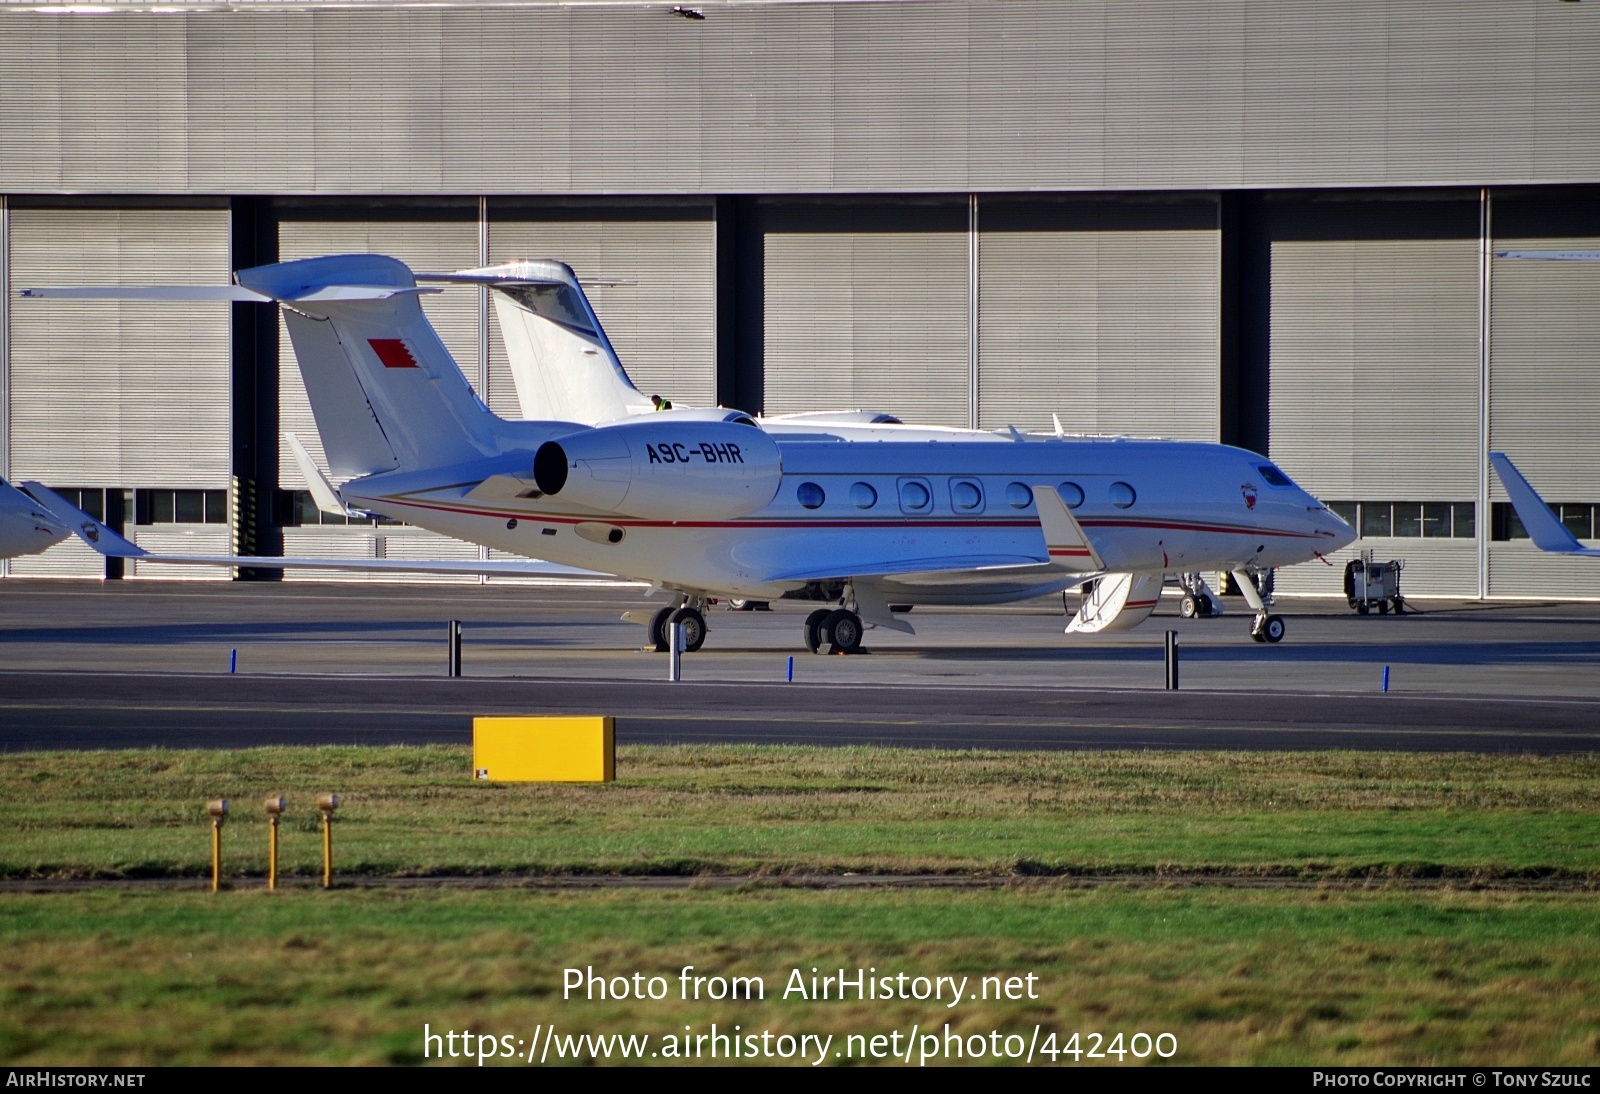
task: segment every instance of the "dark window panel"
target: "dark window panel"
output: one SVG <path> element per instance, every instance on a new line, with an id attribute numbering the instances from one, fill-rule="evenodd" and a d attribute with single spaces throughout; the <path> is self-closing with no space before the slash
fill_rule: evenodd
<path id="1" fill-rule="evenodd" d="M 204 522 L 210 524 L 226 524 L 228 520 L 228 494 L 226 490 L 209 490 L 204 492 Z"/>
<path id="2" fill-rule="evenodd" d="M 1475 503 L 1457 503 L 1452 506 L 1453 514 L 1453 535 L 1457 538 L 1465 538 L 1470 539 L 1476 537 L 1475 520 Z"/>
<path id="3" fill-rule="evenodd" d="M 1399 537 L 1420 538 L 1422 534 L 1422 521 L 1423 507 L 1420 503 L 1393 503 L 1393 535 Z"/>
<path id="4" fill-rule="evenodd" d="M 1360 533 L 1362 537 L 1386 537 L 1392 535 L 1391 508 L 1390 503 L 1361 503 L 1361 516 Z"/>
<path id="5" fill-rule="evenodd" d="M 174 490 L 174 520 L 178 523 L 204 523 L 204 492 L 195 490 Z"/>

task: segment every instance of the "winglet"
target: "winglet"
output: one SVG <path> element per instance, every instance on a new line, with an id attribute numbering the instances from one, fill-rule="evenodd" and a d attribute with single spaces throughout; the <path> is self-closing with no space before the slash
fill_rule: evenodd
<path id="1" fill-rule="evenodd" d="M 1035 486 L 1034 491 L 1037 508 L 1049 555 L 1052 562 L 1081 569 L 1105 570 L 1105 564 L 1055 488 L 1048 486 Z"/>
<path id="2" fill-rule="evenodd" d="M 331 515 L 348 517 L 356 515 L 342 502 L 332 484 L 317 465 L 297 435 L 286 431 L 283 436 L 319 510 Z"/>
<path id="3" fill-rule="evenodd" d="M 138 558 L 148 553 L 79 509 L 55 492 L 37 482 L 30 481 L 23 484 L 28 492 L 78 535 L 89 547 L 104 556 L 115 558 Z"/>
<path id="4" fill-rule="evenodd" d="M 1572 531 L 1565 525 L 1503 453 L 1489 452 L 1488 458 L 1505 488 L 1515 510 L 1536 547 L 1545 552 L 1579 555 L 1600 555 L 1600 549 L 1585 548 L 1581 546 Z"/>

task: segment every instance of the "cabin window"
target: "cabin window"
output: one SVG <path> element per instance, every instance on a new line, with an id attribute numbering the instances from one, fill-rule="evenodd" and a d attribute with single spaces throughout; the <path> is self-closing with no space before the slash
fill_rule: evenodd
<path id="1" fill-rule="evenodd" d="M 1132 507 L 1136 501 L 1136 492 L 1132 486 L 1124 482 L 1116 482 L 1110 485 L 1108 493 L 1112 505 L 1120 509 L 1126 509 Z"/>
<path id="2" fill-rule="evenodd" d="M 1006 501 L 1012 507 L 1019 510 L 1028 508 L 1033 502 L 1032 490 L 1026 485 L 1020 482 L 1011 482 L 1006 489 Z"/>
<path id="3" fill-rule="evenodd" d="M 983 493 L 979 483 L 969 480 L 956 480 L 951 485 L 951 495 L 952 505 L 955 510 L 963 512 L 979 512 L 983 506 Z"/>
<path id="4" fill-rule="evenodd" d="M 929 511 L 932 506 L 932 492 L 927 482 L 923 480 L 910 479 L 901 481 L 899 489 L 902 510 L 908 513 L 919 513 Z"/>
<path id="5" fill-rule="evenodd" d="M 855 507 L 863 510 L 872 508 L 877 503 L 878 495 L 874 487 L 865 482 L 857 482 L 850 488 L 850 500 Z"/>
<path id="6" fill-rule="evenodd" d="M 1078 484 L 1068 481 L 1059 484 L 1058 491 L 1063 502 L 1071 509 L 1077 509 L 1085 502 L 1085 493 Z"/>
<path id="7" fill-rule="evenodd" d="M 821 507 L 825 501 L 825 493 L 820 485 L 810 482 L 804 482 L 797 488 L 797 497 L 800 504 L 805 508 L 814 510 Z"/>

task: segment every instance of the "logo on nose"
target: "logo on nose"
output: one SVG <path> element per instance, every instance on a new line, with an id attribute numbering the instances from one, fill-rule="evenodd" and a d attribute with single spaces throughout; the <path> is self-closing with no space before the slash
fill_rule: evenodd
<path id="1" fill-rule="evenodd" d="M 1244 501 L 1248 509 L 1253 510 L 1257 501 L 1257 490 L 1252 484 L 1241 484 L 1241 490 Z"/>

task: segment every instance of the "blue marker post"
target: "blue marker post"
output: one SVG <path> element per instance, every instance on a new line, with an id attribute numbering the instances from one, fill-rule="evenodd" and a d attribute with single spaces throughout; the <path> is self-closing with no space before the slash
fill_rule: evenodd
<path id="1" fill-rule="evenodd" d="M 230 674 L 236 674 L 237 668 L 237 648 L 230 650 L 230 666 L 229 670 Z"/>
<path id="2" fill-rule="evenodd" d="M 792 682 L 794 675 L 794 656 L 789 656 L 787 660 L 787 682 Z"/>
<path id="3" fill-rule="evenodd" d="M 1382 692 L 1386 694 L 1389 690 L 1390 676 L 1390 667 L 1386 665 L 1383 670 L 1382 681 Z"/>

